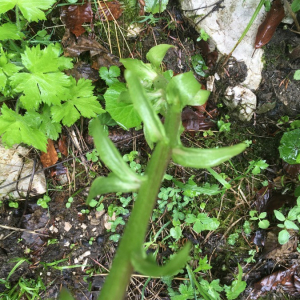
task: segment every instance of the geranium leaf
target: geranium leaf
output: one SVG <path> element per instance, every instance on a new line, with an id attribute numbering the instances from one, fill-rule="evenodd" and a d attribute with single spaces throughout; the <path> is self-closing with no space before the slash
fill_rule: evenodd
<path id="1" fill-rule="evenodd" d="M 11 23 L 6 23 L 1 26 L 0 27 L 0 40 L 9 40 L 7 39 L 14 40 L 19 40 L 23 38 L 24 36 L 24 34 L 18 30 L 17 26 L 15 24 Z"/>
<path id="2" fill-rule="evenodd" d="M 44 20 L 47 18 L 42 10 L 46 10 L 50 8 L 56 1 L 57 0 L 42 0 L 44 1 L 38 0 L 1 0 L 0 5 L 0 14 L 2 14 L 12 9 L 17 5 L 20 10 L 25 18 L 29 21 L 33 21 Z"/>

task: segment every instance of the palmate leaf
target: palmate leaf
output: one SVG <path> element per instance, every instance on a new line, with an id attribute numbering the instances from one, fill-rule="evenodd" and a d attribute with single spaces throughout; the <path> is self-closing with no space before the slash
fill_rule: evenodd
<path id="1" fill-rule="evenodd" d="M 18 40 L 22 39 L 25 35 L 21 32 L 18 29 L 16 25 L 17 24 L 10 23 L 6 23 L 1 26 L 0 27 L 0 40 L 9 40 L 7 39 L 14 40 Z"/>
<path id="2" fill-rule="evenodd" d="M 39 128 L 40 130 L 41 131 L 45 133 L 49 139 L 53 140 L 57 140 L 59 136 L 59 133 L 61 133 L 61 129 L 62 125 L 60 123 L 52 121 L 50 107 L 47 105 L 45 105 L 41 114 L 40 113 L 41 124 Z"/>
<path id="3" fill-rule="evenodd" d="M 7 11 L 12 9 L 17 5 L 20 10 L 25 18 L 29 21 L 33 21 L 44 20 L 47 18 L 42 10 L 46 10 L 50 8 L 56 1 L 57 0 L 1 0 L 0 3 L 0 14 L 7 12 Z"/>
<path id="4" fill-rule="evenodd" d="M 11 84 L 14 88 L 14 92 L 23 93 L 20 100 L 25 109 L 29 110 L 33 109 L 37 110 L 40 104 L 43 102 L 49 105 L 53 104 L 56 105 L 60 105 L 61 100 L 67 100 L 69 93 L 68 87 L 71 83 L 69 77 L 60 70 L 72 68 L 71 58 L 60 57 L 60 48 L 56 45 L 50 45 L 46 48 L 40 51 L 40 45 L 37 46 L 30 48 L 27 47 L 22 57 L 22 63 L 29 72 L 29 73 L 21 72 L 23 73 L 17 73 L 10 77 Z"/>
<path id="5" fill-rule="evenodd" d="M 38 149 L 42 151 L 46 152 L 47 137 L 44 133 L 39 130 L 40 121 L 39 114 L 35 112 L 27 112 L 23 117 L 10 109 L 3 103 L 1 110 L 2 115 L 0 117 L 0 135 L 2 135 L 2 140 L 5 145 L 9 147 L 15 144 L 20 143 L 25 143 Z"/>
<path id="6" fill-rule="evenodd" d="M 83 78 L 79 79 L 76 85 L 76 80 L 71 76 L 70 80 L 72 84 L 69 89 L 69 96 L 67 101 L 60 106 L 53 106 L 51 109 L 52 117 L 55 122 L 60 122 L 61 120 L 63 124 L 67 126 L 71 126 L 73 124 L 82 116 L 89 118 L 96 117 L 97 115 L 105 112 L 102 108 L 100 104 L 95 96 L 93 96 L 93 89 L 92 82 Z"/>

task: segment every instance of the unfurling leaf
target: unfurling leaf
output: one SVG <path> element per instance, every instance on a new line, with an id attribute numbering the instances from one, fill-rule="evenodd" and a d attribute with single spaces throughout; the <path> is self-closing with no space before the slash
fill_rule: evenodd
<path id="1" fill-rule="evenodd" d="M 172 158 L 174 162 L 179 164 L 185 167 L 198 168 L 207 168 L 216 166 L 235 156 L 239 154 L 246 149 L 247 145 L 245 143 L 241 143 L 236 145 L 228 147 L 219 148 L 211 149 L 202 149 L 188 148 L 181 146 L 177 147 L 172 150 Z"/>
<path id="2" fill-rule="evenodd" d="M 163 266 L 158 266 L 153 256 L 146 256 L 141 252 L 137 252 L 132 254 L 131 261 L 133 266 L 135 270 L 144 275 L 161 277 L 164 276 L 171 276 L 176 274 L 184 267 L 187 262 L 189 253 L 191 247 L 191 243 L 187 243 L 181 250 L 172 257 L 170 261 Z"/>
<path id="3" fill-rule="evenodd" d="M 132 71 L 126 70 L 125 73 L 125 78 L 127 82 L 131 99 L 133 103 L 134 107 L 138 113 L 144 124 L 144 128 L 146 135 L 150 140 L 150 142 L 154 143 L 163 140 L 165 137 L 165 131 L 163 126 L 160 120 L 154 110 L 139 79 Z"/>

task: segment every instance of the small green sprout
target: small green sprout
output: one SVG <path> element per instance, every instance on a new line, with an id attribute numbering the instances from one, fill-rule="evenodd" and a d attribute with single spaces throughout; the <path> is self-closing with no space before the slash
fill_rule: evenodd
<path id="1" fill-rule="evenodd" d="M 259 220 L 258 225 L 259 228 L 264 229 L 268 228 L 270 224 L 270 222 L 264 218 L 268 217 L 266 212 L 263 212 L 259 214 L 258 213 L 256 210 L 252 210 L 249 212 L 250 218 L 251 216 L 250 220 Z"/>
<path id="2" fill-rule="evenodd" d="M 42 207 L 43 208 L 48 208 L 48 202 L 52 201 L 51 200 L 51 199 L 48 195 L 44 195 L 43 198 L 38 199 L 37 204 L 38 205 Z"/>
<path id="3" fill-rule="evenodd" d="M 71 198 L 68 198 L 68 202 L 66 203 L 66 207 L 69 208 L 70 208 L 73 201 L 74 201 L 73 197 L 69 197 Z"/>

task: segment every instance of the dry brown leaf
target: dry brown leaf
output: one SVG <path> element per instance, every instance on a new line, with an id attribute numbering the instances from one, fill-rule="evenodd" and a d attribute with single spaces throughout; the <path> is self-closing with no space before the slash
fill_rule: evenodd
<path id="1" fill-rule="evenodd" d="M 54 144 L 52 140 L 48 139 L 47 149 L 47 153 L 43 152 L 42 153 L 40 157 L 41 162 L 44 168 L 50 167 L 51 166 L 55 164 L 58 160 L 58 156 L 54 146 Z"/>
<path id="2" fill-rule="evenodd" d="M 94 69 L 90 66 L 90 64 L 79 61 L 74 65 L 72 69 L 68 70 L 65 71 L 66 74 L 70 76 L 73 76 L 76 80 L 77 81 L 81 78 L 89 79 L 90 80 L 94 82 L 98 80 L 100 78 L 99 76 L 99 72 Z"/>
<path id="3" fill-rule="evenodd" d="M 93 12 L 91 7 L 91 3 L 86 3 L 82 5 L 76 5 L 64 6 L 61 11 L 61 19 L 68 29 L 78 37 L 85 32 L 85 29 L 82 27 L 83 23 L 92 23 L 93 17 Z"/>
<path id="4" fill-rule="evenodd" d="M 65 156 L 68 156 L 68 150 L 66 140 L 66 136 L 62 136 L 58 141 L 58 148 L 61 153 Z"/>
<path id="5" fill-rule="evenodd" d="M 100 19 L 99 18 L 103 21 L 110 21 L 117 20 L 122 15 L 123 11 L 123 9 L 119 1 L 111 1 L 109 2 L 97 2 L 101 5 L 98 8 L 98 12 L 100 13 L 96 15 L 96 19 Z"/>

